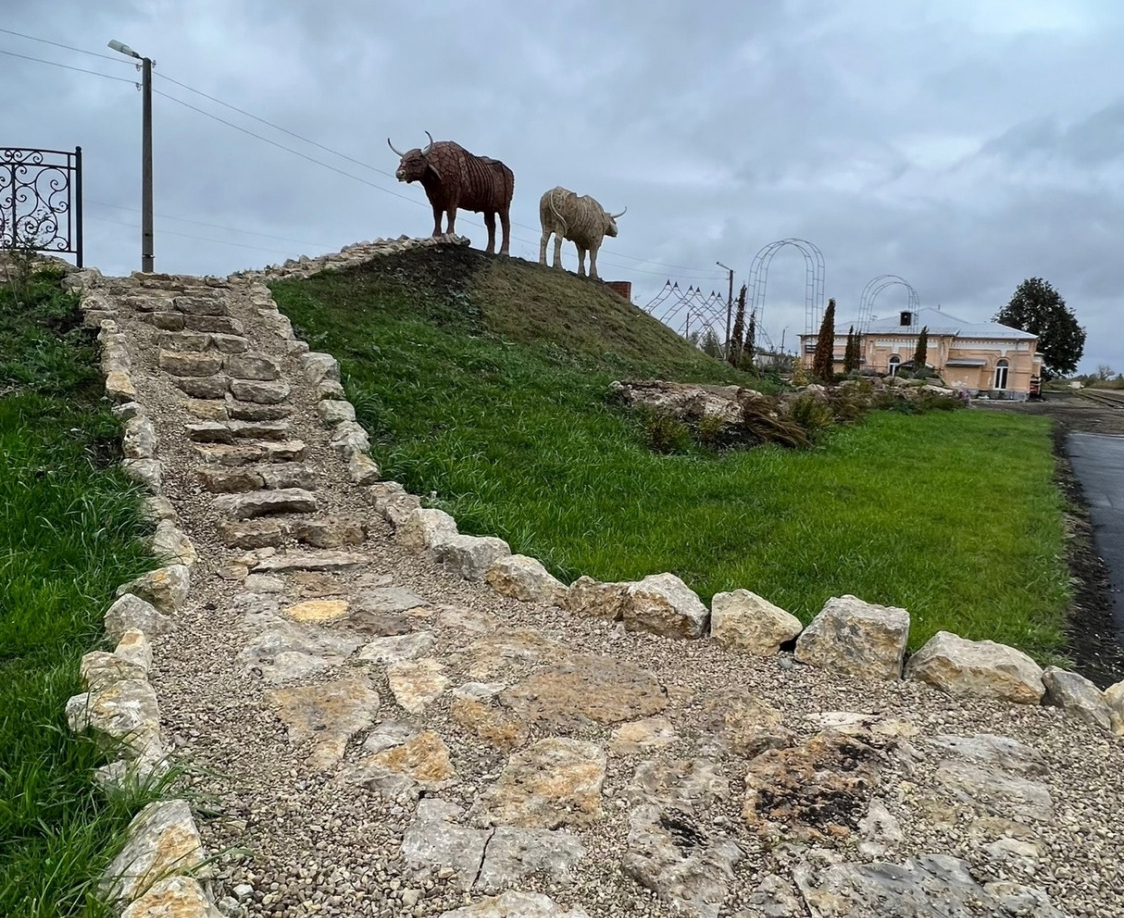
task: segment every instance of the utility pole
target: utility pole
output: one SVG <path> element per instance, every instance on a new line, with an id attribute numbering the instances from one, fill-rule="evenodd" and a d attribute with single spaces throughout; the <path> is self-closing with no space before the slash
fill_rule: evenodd
<path id="1" fill-rule="evenodd" d="M 152 61 L 145 56 L 142 60 L 142 91 L 143 101 L 142 134 L 142 272 L 151 274 L 154 270 L 153 184 L 152 129 Z"/>
<path id="2" fill-rule="evenodd" d="M 723 268 L 728 272 L 729 278 L 729 287 L 727 307 L 726 338 L 725 336 L 727 357 L 729 357 L 730 348 L 732 303 L 733 279 L 734 271 L 720 262 L 715 261 L 717 265 Z"/>
<path id="3" fill-rule="evenodd" d="M 151 84 L 153 61 L 147 57 L 143 57 L 128 46 L 116 40 L 112 40 L 107 44 L 111 49 L 140 61 L 137 66 L 142 72 L 142 189 L 142 273 L 150 273 L 154 272 L 153 182 L 152 129 L 152 91 Z"/>

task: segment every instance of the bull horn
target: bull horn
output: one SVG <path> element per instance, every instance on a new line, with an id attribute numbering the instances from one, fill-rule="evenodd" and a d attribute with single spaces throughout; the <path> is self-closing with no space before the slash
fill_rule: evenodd
<path id="1" fill-rule="evenodd" d="M 389 136 L 387 139 L 390 149 L 397 155 L 404 158 L 405 154 L 395 148 L 391 142 Z"/>
<path id="2" fill-rule="evenodd" d="M 627 211 L 627 205 L 626 208 L 619 213 L 610 215 L 612 219 L 616 219 L 624 215 Z"/>
<path id="3" fill-rule="evenodd" d="M 424 131 L 429 139 L 429 144 L 423 152 L 423 156 L 427 156 L 431 152 L 434 142 L 432 135 L 428 131 Z"/>

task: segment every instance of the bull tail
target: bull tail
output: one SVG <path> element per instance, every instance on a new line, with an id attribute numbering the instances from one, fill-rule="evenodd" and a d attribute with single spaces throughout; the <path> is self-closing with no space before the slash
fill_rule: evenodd
<path id="1" fill-rule="evenodd" d="M 562 234 L 564 238 L 569 230 L 568 225 L 556 207 L 554 202 L 555 196 L 559 189 L 556 187 L 551 190 L 549 201 L 550 207 L 563 230 Z"/>

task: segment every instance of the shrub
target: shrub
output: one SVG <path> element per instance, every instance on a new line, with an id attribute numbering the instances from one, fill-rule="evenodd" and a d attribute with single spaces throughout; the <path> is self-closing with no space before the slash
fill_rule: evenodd
<path id="1" fill-rule="evenodd" d="M 814 439 L 820 434 L 830 428 L 834 422 L 834 413 L 832 407 L 827 401 L 810 394 L 803 394 L 791 404 L 789 412 L 792 421 L 799 425 L 808 434 L 809 438 Z"/>
<path id="2" fill-rule="evenodd" d="M 692 444 L 691 432 L 687 425 L 668 412 L 658 411 L 648 411 L 643 414 L 643 423 L 648 445 L 653 451 L 667 454 L 688 451 Z"/>

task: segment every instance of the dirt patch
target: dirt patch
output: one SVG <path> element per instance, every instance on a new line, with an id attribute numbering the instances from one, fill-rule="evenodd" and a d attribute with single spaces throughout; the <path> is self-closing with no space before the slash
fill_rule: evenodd
<path id="1" fill-rule="evenodd" d="M 1113 614 L 1107 569 L 1094 544 L 1093 529 L 1084 495 L 1070 463 L 1066 450 L 1066 436 L 1073 431 L 1106 434 L 1124 434 L 1124 410 L 1094 403 L 1075 395 L 1056 395 L 1039 402 L 988 405 L 989 410 L 1005 410 L 1050 417 L 1054 422 L 1052 434 L 1055 457 L 1055 479 L 1072 508 L 1066 526 L 1069 539 L 1068 564 L 1074 583 L 1074 594 L 1066 622 L 1067 654 L 1073 661 L 1076 670 L 1102 688 L 1124 679 L 1124 637 L 1117 630 Z"/>

